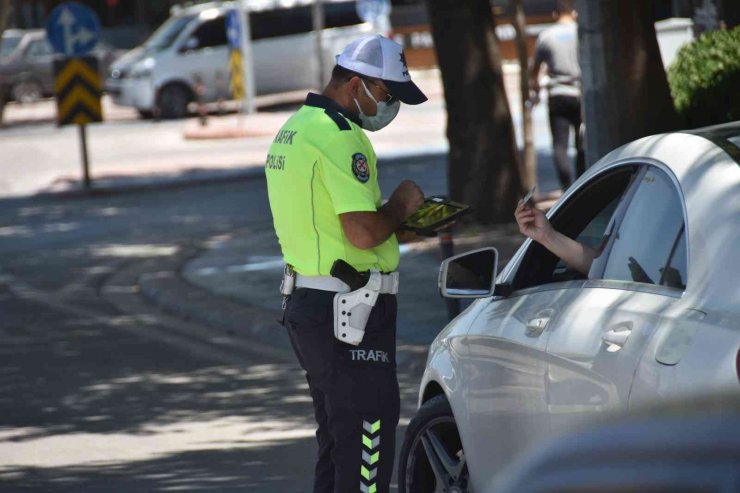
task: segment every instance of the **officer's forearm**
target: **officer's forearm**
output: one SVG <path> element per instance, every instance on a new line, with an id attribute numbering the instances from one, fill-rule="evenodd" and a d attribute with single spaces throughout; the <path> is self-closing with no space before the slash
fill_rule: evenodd
<path id="1" fill-rule="evenodd" d="M 362 249 L 372 248 L 379 245 L 388 239 L 398 228 L 403 218 L 403 210 L 396 204 L 390 201 L 385 204 L 376 212 L 352 212 L 339 215 L 346 238 L 356 247 Z"/>

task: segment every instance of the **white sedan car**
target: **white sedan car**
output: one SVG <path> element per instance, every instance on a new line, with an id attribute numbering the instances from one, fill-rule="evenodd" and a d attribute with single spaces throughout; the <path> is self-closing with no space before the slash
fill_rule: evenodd
<path id="1" fill-rule="evenodd" d="M 555 255 L 528 239 L 496 279 L 497 254 L 492 247 L 445 260 L 440 271 L 440 288 L 445 296 L 479 298 L 440 333 L 431 346 L 419 396 L 419 410 L 408 428 L 400 460 L 399 488 L 401 493 L 490 493 L 496 474 L 529 448 L 552 436 L 566 432 L 602 410 L 625 410 L 646 402 L 707 393 L 740 392 L 740 123 L 646 137 L 613 151 L 588 170 L 547 214 L 555 229 L 601 251 L 586 277 L 568 269 Z"/>

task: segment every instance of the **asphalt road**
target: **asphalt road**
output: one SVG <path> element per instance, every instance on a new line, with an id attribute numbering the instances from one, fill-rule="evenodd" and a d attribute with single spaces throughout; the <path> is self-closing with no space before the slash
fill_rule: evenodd
<path id="1" fill-rule="evenodd" d="M 0 201 L 0 369 L 0 491 L 220 491 L 257 491 L 262 492 L 309 491 L 314 452 L 312 411 L 301 371 L 292 360 L 252 351 L 193 336 L 210 330 L 164 314 L 144 302 L 136 291 L 136 277 L 143 269 L 170 270 L 178 268 L 167 263 L 178 252 L 237 229 L 245 232 L 269 227 L 270 216 L 263 179 L 87 197 L 50 196 Z M 404 175 L 416 180 L 432 193 L 444 187 L 444 161 L 425 161 L 385 168 L 383 187 L 388 192 Z M 404 423 L 413 413 L 419 377 L 403 374 Z"/>

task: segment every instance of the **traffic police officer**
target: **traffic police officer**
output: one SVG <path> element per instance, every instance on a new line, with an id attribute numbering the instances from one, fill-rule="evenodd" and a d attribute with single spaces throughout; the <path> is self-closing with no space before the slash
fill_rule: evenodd
<path id="1" fill-rule="evenodd" d="M 395 431 L 399 416 L 399 393 L 395 364 L 397 267 L 400 255 L 396 233 L 402 220 L 417 210 L 423 203 L 423 192 L 413 181 L 402 181 L 384 205 L 381 201 L 375 152 L 363 130 L 377 131 L 390 123 L 399 111 L 400 103 L 419 104 L 428 99 L 411 80 L 400 44 L 375 34 L 350 43 L 337 58 L 331 80 L 321 95 L 310 93 L 301 108 L 284 124 L 272 143 L 266 163 L 267 184 L 274 224 L 286 264 L 292 267 L 296 277 L 286 276 L 284 283 L 295 283 L 295 290 L 287 297 L 283 319 L 298 359 L 306 374 L 318 424 L 317 437 L 319 447 L 314 482 L 314 492 L 387 492 L 393 470 Z M 334 297 L 352 290 L 345 283 L 329 275 L 335 260 L 344 260 L 361 273 L 371 271 L 382 273 L 383 280 L 374 306 L 370 311 L 361 342 L 356 345 L 345 343 L 335 331 Z"/>

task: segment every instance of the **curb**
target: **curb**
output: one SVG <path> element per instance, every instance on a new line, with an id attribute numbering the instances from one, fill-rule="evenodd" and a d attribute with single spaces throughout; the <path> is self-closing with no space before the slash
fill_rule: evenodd
<path id="1" fill-rule="evenodd" d="M 84 190 L 79 180 L 67 180 L 63 182 L 68 189 L 54 190 L 47 189 L 34 194 L 33 197 L 44 198 L 84 198 L 140 192 L 146 192 L 167 189 L 176 189 L 246 180 L 264 179 L 264 170 L 261 164 L 234 169 L 211 170 L 191 169 L 180 175 L 129 176 L 113 177 L 104 177 L 93 179 L 93 184 L 91 190 Z"/>
<path id="2" fill-rule="evenodd" d="M 37 198 L 59 198 L 80 199 L 115 195 L 122 194 L 184 188 L 241 181 L 247 181 L 264 179 L 264 169 L 262 163 L 250 166 L 245 164 L 242 168 L 204 169 L 192 168 L 178 175 L 158 175 L 146 176 L 134 175 L 117 177 L 113 176 L 94 178 L 91 190 L 83 190 L 81 180 L 64 180 L 30 196 Z M 395 153 L 385 157 L 381 155 L 378 159 L 378 167 L 411 165 L 420 159 L 445 159 L 448 152 L 420 152 L 412 150 Z M 53 190 L 54 185 L 62 187 L 58 190 Z"/>

